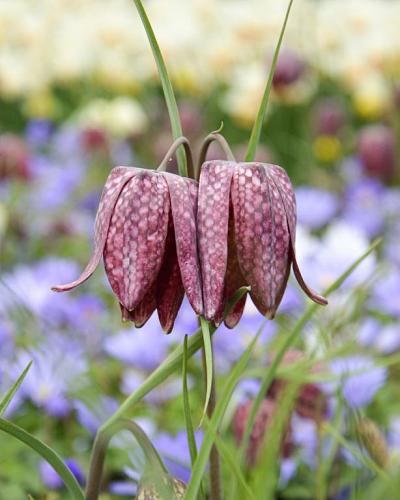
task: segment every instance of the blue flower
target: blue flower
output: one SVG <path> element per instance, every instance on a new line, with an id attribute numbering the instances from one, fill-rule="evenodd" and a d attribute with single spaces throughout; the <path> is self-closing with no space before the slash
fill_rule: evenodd
<path id="1" fill-rule="evenodd" d="M 393 267 L 391 267 L 375 285 L 372 296 L 369 302 L 371 308 L 380 312 L 397 317 L 400 317 L 400 269 Z"/>
<path id="2" fill-rule="evenodd" d="M 335 194 L 328 191 L 307 186 L 302 186 L 296 189 L 297 212 L 299 223 L 304 225 L 311 229 L 318 229 L 327 224 L 336 214 L 339 208 L 339 202 L 338 198 Z"/>
<path id="3" fill-rule="evenodd" d="M 171 341 L 167 336 L 161 334 L 156 315 L 153 315 L 150 319 L 141 329 L 131 328 L 123 330 L 114 335 L 107 337 L 104 341 L 104 350 L 110 356 L 136 368 L 148 371 L 155 369 L 165 358 Z"/>
<path id="4" fill-rule="evenodd" d="M 379 181 L 365 178 L 352 184 L 347 188 L 346 197 L 346 201 L 343 214 L 343 220 L 363 231 L 370 237 L 374 237 L 381 233 L 384 227 L 384 214 L 382 200 L 385 194 L 385 188 Z"/>
<path id="5" fill-rule="evenodd" d="M 166 433 L 162 433 L 153 439 L 153 443 L 158 451 L 161 455 L 171 475 L 187 483 L 190 478 L 190 456 L 187 441 L 186 431 L 183 430 L 178 432 L 175 437 Z M 203 436 L 202 432 L 198 431 L 195 434 L 195 438 L 198 450 L 200 448 L 201 442 Z"/>
<path id="6" fill-rule="evenodd" d="M 17 362 L 11 367 L 16 378 L 32 359 L 32 365 L 19 391 L 19 396 L 29 399 L 37 406 L 52 416 L 62 418 L 70 412 L 72 406 L 70 395 L 71 390 L 79 388 L 85 381 L 84 377 L 87 369 L 86 361 L 81 353 L 69 342 L 57 337 L 52 337 L 49 341 L 41 343 L 39 348 L 21 352 L 17 357 Z"/>
<path id="7" fill-rule="evenodd" d="M 340 386 L 344 397 L 349 405 L 354 409 L 363 407 L 371 403 L 377 393 L 385 384 L 387 377 L 387 368 L 376 366 L 371 358 L 360 355 L 346 357 L 335 359 L 331 364 L 331 369 L 334 374 L 338 375 L 340 380 L 336 384 L 332 384 L 332 390 L 340 384 Z"/>
<path id="8" fill-rule="evenodd" d="M 58 490 L 64 487 L 64 482 L 58 474 L 48 462 L 41 460 L 39 463 L 39 470 L 42 481 L 46 488 L 53 490 Z M 79 465 L 76 460 L 70 458 L 65 461 L 65 464 L 70 470 L 77 480 L 79 484 L 83 485 L 85 481 L 83 473 Z"/>

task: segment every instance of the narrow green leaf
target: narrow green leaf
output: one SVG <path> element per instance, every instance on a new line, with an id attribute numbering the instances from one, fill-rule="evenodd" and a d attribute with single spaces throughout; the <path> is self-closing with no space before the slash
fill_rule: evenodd
<path id="1" fill-rule="evenodd" d="M 203 317 L 200 317 L 200 321 L 203 338 L 203 343 L 204 355 L 206 370 L 206 394 L 204 406 L 202 415 L 200 423 L 200 426 L 206 414 L 210 399 L 213 381 L 213 356 L 211 338 L 209 324 Z"/>
<path id="2" fill-rule="evenodd" d="M 173 138 L 177 139 L 183 135 L 179 112 L 173 89 L 164 60 L 158 43 L 155 34 L 142 3 L 140 0 L 133 0 L 138 12 L 147 35 L 158 70 L 170 120 Z M 185 153 L 181 146 L 177 152 L 178 168 L 180 176 L 188 176 Z"/>
<path id="3" fill-rule="evenodd" d="M 178 345 L 174 351 L 148 376 L 143 384 L 131 394 L 127 398 L 113 415 L 104 423 L 99 432 L 103 432 L 117 420 L 122 417 L 127 415 L 138 402 L 156 387 L 160 385 L 164 381 L 173 373 L 182 366 L 183 353 L 183 349 L 182 345 Z M 189 338 L 187 348 L 188 359 L 203 346 L 202 332 L 200 328 L 196 333 Z M 211 335 L 215 334 L 216 328 L 211 327 L 210 332 Z M 237 304 L 232 302 L 231 306 L 232 308 Z"/>
<path id="4" fill-rule="evenodd" d="M 389 476 L 386 472 L 377 465 L 374 461 L 364 454 L 354 446 L 337 431 L 334 426 L 327 422 L 323 422 L 323 429 L 334 437 L 334 438 L 339 444 L 347 449 L 353 456 L 357 460 L 363 465 L 379 476 L 382 479 L 387 480 Z"/>
<path id="5" fill-rule="evenodd" d="M 248 292 L 250 291 L 250 287 L 248 286 L 244 286 L 240 288 L 239 288 L 232 297 L 233 298 L 229 299 L 225 307 L 224 313 L 224 317 L 228 316 L 229 311 L 233 309 L 234 305 L 236 305 L 241 298 Z"/>
<path id="6" fill-rule="evenodd" d="M 305 325 L 311 318 L 320 305 L 313 303 L 307 307 L 305 312 L 296 323 L 283 344 L 273 359 L 269 368 L 266 372 L 264 376 L 258 393 L 252 405 L 248 420 L 246 426 L 240 451 L 241 458 L 241 462 L 243 462 L 246 450 L 248 446 L 249 440 L 258 410 L 270 385 L 275 377 L 278 368 L 285 354 L 295 341 Z M 378 239 L 372 243 L 368 250 L 349 267 L 323 294 L 325 297 L 329 295 L 339 288 L 348 277 L 377 247 L 381 243 L 382 239 Z"/>
<path id="7" fill-rule="evenodd" d="M 187 351 L 187 343 L 188 337 L 186 334 L 184 338 L 183 355 L 182 380 L 183 401 L 185 422 L 189 451 L 190 452 L 191 464 L 193 465 L 196 459 L 197 455 L 197 448 L 195 438 L 193 425 L 191 415 L 189 395 L 187 383 L 187 362 L 188 358 Z"/>
<path id="8" fill-rule="evenodd" d="M 0 416 L 4 414 L 5 411 L 15 395 L 26 376 L 32 364 L 31 360 L 18 378 L 14 384 L 9 390 L 1 401 L 0 404 Z"/>
<path id="9" fill-rule="evenodd" d="M 256 151 L 260 138 L 266 111 L 272 86 L 273 78 L 282 42 L 288 19 L 293 2 L 293 0 L 290 0 L 286 12 L 284 22 L 282 26 L 277 45 L 275 49 L 267 82 L 258 112 L 251 134 L 245 158 L 245 162 L 254 161 Z"/>
<path id="10" fill-rule="evenodd" d="M 249 360 L 260 334 L 262 330 L 261 327 L 256 335 L 243 354 L 233 369 L 230 373 L 221 393 L 222 395 L 216 406 L 204 436 L 203 441 L 193 468 L 191 478 L 188 484 L 185 496 L 185 500 L 196 500 L 209 455 L 214 442 L 217 431 L 233 392 Z"/>
<path id="11" fill-rule="evenodd" d="M 35 451 L 51 465 L 64 482 L 72 497 L 77 500 L 85 500 L 84 495 L 75 477 L 57 453 L 41 441 L 18 426 L 0 417 L 0 429 L 28 446 Z"/>
<path id="12" fill-rule="evenodd" d="M 220 454 L 225 463 L 228 465 L 230 470 L 232 474 L 236 479 L 237 483 L 241 485 L 246 499 L 251 500 L 256 500 L 256 499 L 248 484 L 247 483 L 239 464 L 235 459 L 234 455 L 225 443 L 223 439 L 217 434 L 215 436 L 215 443 Z"/>

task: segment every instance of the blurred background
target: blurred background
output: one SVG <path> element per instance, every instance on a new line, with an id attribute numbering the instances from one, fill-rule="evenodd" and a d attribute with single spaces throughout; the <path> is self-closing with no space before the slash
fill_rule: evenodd
<path id="1" fill-rule="evenodd" d="M 153 57 L 133 4 L 128 0 L 0 0 L 0 394 L 4 394 L 31 358 L 34 364 L 6 415 L 55 447 L 83 483 L 85 479 L 91 442 L 96 429 L 162 360 L 173 346 L 197 329 L 197 320 L 187 304 L 181 309 L 174 332 L 166 338 L 155 316 L 140 331 L 121 323 L 118 309 L 102 269 L 89 282 L 70 294 L 52 294 L 50 286 L 75 278 L 89 259 L 95 214 L 102 187 L 111 168 L 117 164 L 156 168 L 173 140 Z M 391 463 L 396 463 L 400 448 L 400 217 L 400 35 L 400 0 L 295 0 L 273 82 L 273 89 L 257 159 L 283 165 L 295 185 L 298 204 L 298 252 L 305 279 L 319 292 L 326 288 L 379 236 L 385 237 L 379 251 L 369 257 L 332 297 L 329 307 L 318 313 L 299 341 L 297 354 L 287 359 L 295 367 L 300 360 L 316 360 L 337 376 L 334 383 L 316 383 L 305 389 L 321 393 L 326 402 L 324 418 L 331 419 L 340 401 L 344 422 L 357 415 L 371 420 L 379 429 Z M 178 100 L 184 133 L 197 150 L 204 136 L 224 123 L 223 133 L 241 160 L 264 88 L 287 2 L 267 0 L 151 0 L 144 2 L 167 63 Z M 137 419 L 152 439 L 175 476 L 187 481 L 190 465 L 182 413 L 180 374 L 150 395 L 137 412 Z M 279 498 L 314 498 L 316 468 L 323 438 L 315 414 L 294 409 L 290 419 L 290 447 L 281 453 Z M 68 498 L 58 475 L 29 451 L 5 435 L 1 436 L 0 499 Z M 104 499 L 133 498 L 144 459 L 132 440 L 124 435 L 112 448 L 104 484 Z M 297 286 L 290 282 L 276 321 L 265 326 L 253 364 L 262 372 L 275 348 L 307 304 Z M 222 327 L 215 337 L 216 364 L 222 381 L 262 322 L 262 318 L 249 303 L 243 320 L 232 332 Z M 344 498 L 356 483 L 363 488 L 371 479 L 357 460 L 339 447 L 333 460 L 337 466 L 327 480 L 330 498 Z M 259 378 L 249 376 L 237 389 L 224 424 L 227 442 L 234 446 L 247 401 L 257 392 Z M 189 364 L 194 418 L 200 417 L 203 383 L 198 359 Z M 343 432 L 359 447 L 355 434 L 344 424 Z M 273 405 L 275 394 L 267 394 L 266 405 Z M 210 157 L 217 158 L 221 153 L 211 148 Z"/>

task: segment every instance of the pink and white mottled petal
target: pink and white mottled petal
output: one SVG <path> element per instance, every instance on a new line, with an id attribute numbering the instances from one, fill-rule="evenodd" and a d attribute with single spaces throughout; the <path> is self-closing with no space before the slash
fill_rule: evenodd
<path id="1" fill-rule="evenodd" d="M 199 187 L 198 216 L 199 251 L 202 273 L 204 309 L 204 315 L 207 320 L 215 320 L 223 307 L 223 297 L 227 265 L 228 249 L 227 239 L 228 233 L 229 208 L 231 184 L 235 163 L 227 161 L 210 161 L 202 164 Z"/>
<path id="2" fill-rule="evenodd" d="M 281 167 L 274 165 L 268 165 L 266 168 L 269 173 L 271 180 L 279 191 L 286 213 L 287 223 L 289 228 L 291 244 L 290 245 L 290 258 L 293 264 L 293 271 L 298 282 L 305 293 L 315 302 L 322 305 L 326 305 L 328 301 L 309 287 L 306 283 L 302 275 L 297 261 L 295 249 L 296 221 L 296 204 L 294 191 L 290 181 L 285 171 Z"/>
<path id="3" fill-rule="evenodd" d="M 126 184 L 116 203 L 109 228 L 104 254 L 106 273 L 113 290 L 122 305 L 129 311 L 135 310 L 156 279 L 162 263 L 167 232 L 170 207 L 168 187 L 163 176 L 154 172 L 142 170 Z"/>
<path id="4" fill-rule="evenodd" d="M 267 167 L 264 168 L 266 182 L 268 183 L 271 202 L 273 209 L 273 217 L 274 245 L 273 249 L 274 255 L 274 268 L 272 271 L 274 294 L 274 299 L 273 308 L 270 316 L 274 317 L 276 311 L 282 299 L 288 280 L 290 269 L 290 258 L 289 253 L 291 244 L 290 233 L 287 221 L 286 209 L 282 199 L 281 193 L 273 179 L 273 176 Z"/>
<path id="5" fill-rule="evenodd" d="M 285 209 L 293 247 L 295 244 L 297 216 L 296 199 L 292 184 L 285 170 L 278 165 L 266 164 L 266 169 L 275 183 L 280 192 Z"/>
<path id="6" fill-rule="evenodd" d="M 138 169 L 127 167 L 116 167 L 111 172 L 107 179 L 106 183 L 103 190 L 95 220 L 95 226 L 94 249 L 88 264 L 78 279 L 70 283 L 53 287 L 52 290 L 59 292 L 68 291 L 78 286 L 88 279 L 93 273 L 97 267 L 102 256 L 113 211 L 118 198 L 126 183 L 134 176 Z"/>
<path id="7" fill-rule="evenodd" d="M 300 286 L 310 299 L 317 303 L 321 305 L 327 305 L 328 303 L 327 299 L 313 290 L 308 286 L 304 280 L 297 262 L 295 251 L 291 244 L 291 251 L 293 266 L 293 270 L 296 278 Z"/>
<path id="8" fill-rule="evenodd" d="M 246 302 L 247 294 L 244 294 L 242 298 L 238 301 L 230 312 L 223 318 L 225 308 L 227 303 L 234 295 L 239 288 L 247 285 L 241 272 L 237 256 L 233 212 L 233 208 L 230 203 L 230 210 L 228 228 L 228 253 L 227 266 L 225 280 L 224 298 L 219 311 L 214 321 L 217 327 L 223 319 L 227 328 L 234 328 L 240 320 L 243 313 Z"/>
<path id="9" fill-rule="evenodd" d="M 189 301 L 195 312 L 200 315 L 203 313 L 203 307 L 201 281 L 197 245 L 196 222 L 189 185 L 187 180 L 177 175 L 163 172 L 162 174 L 168 184 L 175 235 L 176 247 L 182 282 Z"/>
<path id="10" fill-rule="evenodd" d="M 241 163 L 236 166 L 232 184 L 232 203 L 234 211 L 235 233 L 238 259 L 244 279 L 251 288 L 250 294 L 254 301 L 263 305 L 262 313 L 266 314 L 272 306 L 273 300 L 271 268 L 273 264 L 274 257 L 272 248 L 273 244 L 272 225 L 272 211 L 268 188 L 264 181 L 263 168 L 256 164 L 245 164 Z"/>
<path id="11" fill-rule="evenodd" d="M 155 310 L 157 306 L 156 295 L 156 288 L 154 283 L 153 285 L 136 308 L 132 311 L 129 312 L 129 319 L 134 323 L 136 328 L 141 328 L 148 320 L 151 316 Z"/>
<path id="12" fill-rule="evenodd" d="M 184 288 L 182 282 L 176 249 L 174 229 L 172 221 L 170 216 L 170 222 L 164 258 L 163 263 L 157 281 L 157 309 L 160 323 L 166 334 L 171 332 L 178 312 L 182 303 L 184 296 Z"/>

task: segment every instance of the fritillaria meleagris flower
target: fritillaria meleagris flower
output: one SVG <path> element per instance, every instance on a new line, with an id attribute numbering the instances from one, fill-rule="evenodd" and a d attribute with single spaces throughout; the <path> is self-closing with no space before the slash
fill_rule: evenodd
<path id="1" fill-rule="evenodd" d="M 272 164 L 254 163 L 238 163 L 231 161 L 208 161 L 203 164 L 200 177 L 198 209 L 198 225 L 199 253 L 202 271 L 204 316 L 216 324 L 221 323 L 226 302 L 241 286 L 250 286 L 250 295 L 258 310 L 267 317 L 273 318 L 284 293 L 289 275 L 291 266 L 301 287 L 310 298 L 321 305 L 328 302 L 309 288 L 302 277 L 295 255 L 296 205 L 294 192 L 287 174 L 281 167 Z M 231 311 L 225 319 L 226 326 L 233 328 L 237 323 L 243 312 L 246 296 L 244 296 Z"/>
<path id="2" fill-rule="evenodd" d="M 86 268 L 77 280 L 67 284 L 54 287 L 54 291 L 68 291 L 81 284 L 92 275 L 103 256 L 106 273 L 112 288 L 120 303 L 123 319 L 133 321 L 137 327 L 142 327 L 157 308 L 161 325 L 166 332 L 171 331 L 185 292 L 195 312 L 201 315 L 203 311 L 201 285 L 197 249 L 196 225 L 197 199 L 197 185 L 196 181 L 166 172 L 149 170 L 131 167 L 116 167 L 111 172 L 105 184 L 96 218 L 94 251 Z"/>

